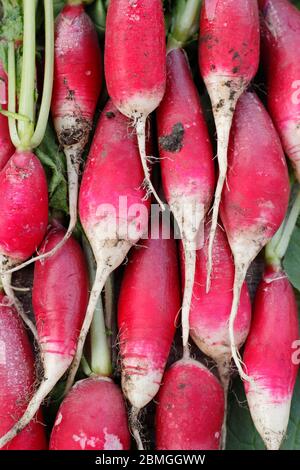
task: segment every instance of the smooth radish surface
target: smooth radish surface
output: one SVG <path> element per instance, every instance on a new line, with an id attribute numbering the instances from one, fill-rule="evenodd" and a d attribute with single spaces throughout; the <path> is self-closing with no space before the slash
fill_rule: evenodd
<path id="1" fill-rule="evenodd" d="M 300 131 L 299 127 L 300 115 L 300 101 L 299 97 L 300 75 L 300 53 L 299 48 L 294 46 L 300 41 L 300 12 L 290 1 L 284 0 L 259 0 L 262 16 L 262 55 L 266 73 L 268 90 L 267 97 L 268 108 L 281 138 L 285 152 L 290 159 L 295 169 L 296 174 L 298 181 L 300 178 Z"/>
<path id="2" fill-rule="evenodd" d="M 129 119 L 119 113 L 110 100 L 103 110 L 96 130 L 81 184 L 79 199 L 79 211 L 81 222 L 94 254 L 97 266 L 97 270 L 89 301 L 84 323 L 81 332 L 76 355 L 66 388 L 70 388 L 80 361 L 85 338 L 90 326 L 97 301 L 109 274 L 122 263 L 132 245 L 136 243 L 147 229 L 148 223 L 148 213 L 150 201 L 145 200 L 146 193 L 142 186 L 143 180 L 143 172 L 139 156 L 136 137 L 129 129 Z"/>
<path id="3" fill-rule="evenodd" d="M 86 265 L 83 253 L 79 245 L 73 238 L 69 238 L 62 248 L 52 258 L 35 263 L 32 299 L 38 335 L 42 363 L 44 371 L 44 375 L 41 383 L 31 399 L 25 412 L 19 421 L 15 420 L 15 424 L 5 436 L 0 438 L 0 448 L 8 442 L 31 421 L 42 402 L 70 365 L 74 356 L 81 326 L 83 321 L 88 299 L 88 277 Z M 65 236 L 65 230 L 59 227 L 55 227 L 50 230 L 41 248 L 41 252 L 54 247 Z"/>
<path id="4" fill-rule="evenodd" d="M 240 364 L 240 360 L 237 354 L 237 347 L 233 329 L 239 302 L 241 288 L 250 264 L 259 252 L 273 236 L 283 221 L 287 210 L 289 195 L 289 181 L 286 163 L 280 141 L 269 116 L 255 94 L 245 92 L 239 100 L 233 122 L 229 150 L 227 183 L 223 191 L 221 205 L 221 216 L 234 258 L 235 268 L 234 293 L 229 325 L 231 347 L 233 357 L 242 377 L 247 379 Z"/>
<path id="5" fill-rule="evenodd" d="M 52 431 L 50 441 L 50 450 L 130 450 L 130 434 L 128 428 L 125 404 L 119 387 L 108 378 L 98 377 L 91 377 L 77 382 L 63 401 L 59 409 Z"/>
<path id="6" fill-rule="evenodd" d="M 157 399 L 158 401 L 156 415 L 156 449 L 161 450 L 218 450 L 220 445 L 221 431 L 224 414 L 224 396 L 222 387 L 214 375 L 205 367 L 197 361 L 190 359 L 182 359 L 171 366 L 166 373 Z"/>
<path id="7" fill-rule="evenodd" d="M 295 350 L 295 342 L 299 337 L 298 313 L 294 291 L 284 272 L 277 268 L 267 267 L 256 294 L 253 321 L 249 336 L 247 340 L 243 359 L 247 373 L 253 380 L 251 383 L 245 382 L 246 395 L 253 420 L 257 429 L 269 450 L 278 450 L 286 432 L 289 419 L 291 401 L 298 369 L 298 363 L 293 360 L 293 354 Z"/>
<path id="8" fill-rule="evenodd" d="M 163 227 L 156 227 L 160 229 L 160 236 L 157 240 L 150 238 L 141 242 L 134 250 L 126 267 L 120 294 L 118 312 L 122 381 L 122 387 L 124 394 L 133 407 L 133 416 L 137 415 L 140 409 L 147 405 L 155 396 L 159 389 L 175 332 L 176 318 L 180 310 L 181 299 L 180 295 L 179 276 L 176 243 L 172 238 L 164 239 L 162 233 Z M 139 444 L 139 438 L 136 433 L 135 425 L 132 421 L 132 431 Z"/>
<path id="9" fill-rule="evenodd" d="M 10 267 L 27 259 L 37 250 L 46 233 L 48 221 L 48 190 L 45 172 L 40 162 L 34 154 L 28 151 L 22 151 L 16 150 L 0 173 L 0 259 L 1 281 L 6 294 L 14 305 L 25 323 L 31 330 L 34 335 L 36 335 L 35 327 L 25 314 L 21 304 L 16 297 L 11 287 L 11 273 L 5 273 Z"/>
<path id="10" fill-rule="evenodd" d="M 35 373 L 34 358 L 31 345 L 23 326 L 22 322 L 15 311 L 14 307 L 10 306 L 9 299 L 0 291 L 0 434 L 2 435 L 7 432 L 19 417 L 21 417 L 26 408 L 27 399 L 31 392 L 35 382 Z M 11 450 L 45 450 L 47 446 L 42 416 L 39 411 L 36 419 L 34 420 L 8 444 L 3 448 Z"/>
<path id="11" fill-rule="evenodd" d="M 8 123 L 8 118 L 0 113 L 0 172 L 14 152 L 14 147 L 11 141 L 9 132 Z M 0 105 L 2 109 L 6 110 L 7 108 L 8 97 L 7 82 L 7 76 L 3 68 L 2 62 L 0 60 Z"/>
<path id="12" fill-rule="evenodd" d="M 195 279 L 190 316 L 190 334 L 194 341 L 202 352 L 214 359 L 217 364 L 222 383 L 227 387 L 230 373 L 231 351 L 228 324 L 233 296 L 232 286 L 234 279 L 234 262 L 225 232 L 218 226 L 216 232 L 213 256 L 213 266 L 210 291 L 206 293 L 206 283 L 208 248 L 210 224 L 205 224 L 204 247 L 197 252 Z M 245 281 L 242 286 L 239 306 L 234 327 L 235 338 L 237 349 L 241 347 L 245 341 L 250 328 L 251 316 L 251 305 L 247 286 Z"/>
<path id="13" fill-rule="evenodd" d="M 218 145 L 217 150 L 219 169 L 219 174 L 214 203 L 209 248 L 207 287 L 208 289 L 212 263 L 212 251 L 217 222 L 222 190 L 226 179 L 228 146 L 231 125 L 237 102 L 256 72 L 259 60 L 259 25 L 258 6 L 256 0 L 204 0 L 201 10 L 199 46 L 199 61 L 200 71 L 208 91 L 211 101 L 217 133 Z"/>
<path id="14" fill-rule="evenodd" d="M 185 251 L 186 264 L 185 269 L 185 287 L 182 311 L 183 345 L 187 346 L 189 331 L 189 313 L 191 304 L 195 265 L 196 249 L 200 249 L 202 243 L 200 230 L 203 220 L 212 200 L 214 188 L 214 176 L 213 153 L 197 90 L 193 81 L 186 55 L 183 49 L 172 49 L 167 56 L 167 85 L 165 95 L 157 111 L 157 122 L 162 181 L 165 195 L 179 227 Z"/>
<path id="15" fill-rule="evenodd" d="M 156 109 L 164 95 L 166 82 L 166 60 L 165 27 L 162 4 L 161 0 L 110 0 L 107 14 L 105 46 L 105 73 L 108 92 L 114 104 L 123 114 L 132 119 L 137 133 L 139 149 L 144 172 L 146 188 L 153 193 L 160 204 L 162 204 L 151 182 L 145 147 L 145 126 L 148 115 Z"/>

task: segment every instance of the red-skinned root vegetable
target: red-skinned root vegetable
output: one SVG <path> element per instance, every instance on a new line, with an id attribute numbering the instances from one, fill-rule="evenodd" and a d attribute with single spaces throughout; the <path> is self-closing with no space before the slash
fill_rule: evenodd
<path id="1" fill-rule="evenodd" d="M 109 100 L 102 113 L 96 131 L 81 184 L 79 199 L 79 211 L 81 222 L 94 254 L 97 266 L 95 280 L 92 288 L 85 318 L 79 338 L 76 354 L 67 383 L 68 390 L 71 386 L 81 358 L 84 342 L 90 326 L 97 301 L 109 274 L 123 262 L 129 250 L 140 238 L 147 229 L 149 202 L 145 200 L 145 191 L 142 187 L 143 173 L 139 157 L 136 138 L 129 130 L 129 120 L 117 111 L 116 107 Z"/>
<path id="2" fill-rule="evenodd" d="M 185 252 L 185 285 L 182 309 L 182 326 L 183 346 L 187 347 L 189 332 L 189 316 L 192 298 L 196 257 L 196 250 L 201 248 L 201 232 L 203 220 L 212 200 L 214 188 L 214 170 L 212 149 L 198 94 L 192 78 L 185 52 L 181 49 L 172 49 L 167 56 L 167 85 L 165 95 L 157 111 L 157 123 L 163 187 L 169 205 L 179 228 Z"/>
<path id="3" fill-rule="evenodd" d="M 142 450 L 142 446 L 135 420 L 141 408 L 145 407 L 155 396 L 159 390 L 175 331 L 176 318 L 180 309 L 180 292 L 176 242 L 172 238 L 164 239 L 162 233 L 163 227 L 156 227 L 161 231 L 158 239 L 150 238 L 141 242 L 132 254 L 126 267 L 119 298 L 118 315 L 122 380 L 122 390 L 132 406 L 132 432 L 138 443 L 138 447 Z"/>
<path id="4" fill-rule="evenodd" d="M 257 70 L 259 58 L 259 22 L 257 2 L 252 0 L 204 0 L 201 11 L 200 24 L 199 51 L 199 60 L 200 72 L 203 78 L 211 100 L 216 127 L 218 143 L 217 152 L 219 168 L 219 175 L 216 189 L 213 210 L 209 249 L 207 276 L 207 291 L 209 288 L 209 283 L 212 264 L 212 251 L 217 222 L 222 190 L 226 179 L 227 169 L 228 145 L 232 120 L 238 99 L 247 87 Z"/>
<path id="5" fill-rule="evenodd" d="M 130 434 L 128 429 L 125 405 L 120 389 L 111 379 L 104 377 L 92 377 L 80 381 L 75 384 L 62 403 L 58 412 L 51 435 L 49 449 L 56 450 L 130 450 Z"/>
<path id="6" fill-rule="evenodd" d="M 290 1 L 284 0 L 259 0 L 262 16 L 262 54 L 267 80 L 268 93 L 267 94 L 267 103 L 271 116 L 281 138 L 284 150 L 286 154 L 290 159 L 294 167 L 297 178 L 300 181 L 300 131 L 299 127 L 300 113 L 299 87 L 300 83 L 300 50 L 294 45 L 299 43 L 300 37 L 300 12 Z"/>
<path id="7" fill-rule="evenodd" d="M 224 395 L 221 385 L 215 376 L 205 367 L 197 361 L 190 359 L 182 359 L 171 366 L 165 374 L 161 388 L 157 398 L 158 402 L 156 413 L 156 449 L 161 450 L 218 450 L 220 445 L 221 431 L 224 415 Z"/>
<path id="8" fill-rule="evenodd" d="M 6 433 L 25 410 L 28 396 L 31 392 L 35 382 L 34 363 L 34 358 L 31 345 L 22 323 L 15 310 L 10 304 L 9 300 L 0 290 L 0 435 Z M 43 450 L 47 448 L 46 439 L 41 412 L 38 412 L 36 418 L 8 444 L 2 450 Z"/>
<path id="9" fill-rule="evenodd" d="M 8 268 L 29 258 L 39 246 L 46 233 L 48 221 L 48 191 L 45 173 L 41 164 L 35 155 L 28 151 L 16 150 L 0 174 L 0 260 L 1 270 L 4 272 L 1 276 L 3 287 L 7 295 L 14 304 L 24 321 L 35 335 L 35 328 L 30 320 L 25 316 L 22 308 L 11 287 L 11 274 L 4 273 Z"/>
<path id="10" fill-rule="evenodd" d="M 234 324 L 239 303 L 241 289 L 249 266 L 259 252 L 273 236 L 283 221 L 287 210 L 289 195 L 289 181 L 286 163 L 279 138 L 269 116 L 255 94 L 247 92 L 243 94 L 238 103 L 232 126 L 228 157 L 229 169 L 227 176 L 228 187 L 224 187 L 221 204 L 221 217 L 234 258 L 235 268 L 233 299 L 229 322 L 229 330 L 232 355 L 241 376 L 245 381 L 250 379 L 243 371 L 238 353 L 234 332 Z"/>
<path id="11" fill-rule="evenodd" d="M 105 71 L 108 93 L 117 109 L 132 120 L 136 129 L 140 154 L 145 178 L 145 188 L 153 194 L 163 209 L 164 207 L 151 182 L 147 159 L 145 144 L 145 132 L 146 120 L 150 113 L 156 109 L 163 97 L 165 91 L 166 77 L 165 64 L 166 60 L 165 27 L 161 0 L 111 0 L 107 11 L 105 50 Z"/>
<path id="12" fill-rule="evenodd" d="M 0 113 L 0 172 L 14 152 L 14 147 L 11 141 L 9 131 L 8 122 L 8 118 Z M 0 108 L 7 110 L 7 102 L 8 98 L 7 93 L 7 76 L 3 68 L 1 61 L 0 62 Z"/>
<path id="13" fill-rule="evenodd" d="M 293 360 L 294 342 L 299 338 L 297 305 L 293 290 L 284 272 L 279 267 L 267 266 L 262 280 L 256 294 L 252 326 L 246 344 L 243 359 L 247 373 L 252 380 L 244 383 L 247 398 L 252 418 L 257 429 L 269 450 L 278 450 L 285 435 L 289 419 L 291 401 L 298 369 L 298 363 Z"/>
<path id="14" fill-rule="evenodd" d="M 44 399 L 69 367 L 75 354 L 76 346 L 88 299 L 88 277 L 86 265 L 82 250 L 79 245 L 73 238 L 69 238 L 62 248 L 52 257 L 35 264 L 33 287 L 33 308 L 35 316 L 42 364 L 44 373 L 42 381 L 38 388 L 32 397 L 24 414 L 5 435 L 0 438 L 0 448 L 4 446 L 30 422 Z M 59 227 L 50 230 L 41 248 L 42 252 L 55 246 L 65 236 L 65 231 Z"/>

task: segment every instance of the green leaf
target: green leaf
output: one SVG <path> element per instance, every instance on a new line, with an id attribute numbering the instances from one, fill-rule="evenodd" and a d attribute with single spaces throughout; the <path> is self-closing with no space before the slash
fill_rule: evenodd
<path id="1" fill-rule="evenodd" d="M 235 379 L 233 387 L 233 392 L 230 393 L 229 402 L 227 428 L 227 441 L 226 450 L 258 450 L 265 449 L 264 443 L 255 429 L 247 404 L 243 386 L 240 379 Z M 300 450 L 300 375 L 298 375 L 293 397 L 289 424 L 286 437 L 281 447 L 282 450 Z"/>
<path id="2" fill-rule="evenodd" d="M 67 182 L 65 177 L 66 171 L 66 166 L 64 154 L 60 151 L 56 140 L 54 131 L 50 125 L 48 124 L 44 138 L 41 144 L 36 150 L 37 155 L 44 167 L 47 175 L 49 196 L 49 204 L 50 208 L 56 211 L 61 211 L 68 215 L 67 192 Z"/>
<path id="3" fill-rule="evenodd" d="M 23 23 L 22 0 L 2 0 L 2 16 L 0 24 L 0 35 L 1 39 L 5 39 L 7 41 L 14 41 L 21 40 L 23 36 Z"/>
<path id="4" fill-rule="evenodd" d="M 287 274 L 290 281 L 297 290 L 300 291 L 300 227 L 296 226 L 293 232 L 283 263 L 284 270 Z"/>

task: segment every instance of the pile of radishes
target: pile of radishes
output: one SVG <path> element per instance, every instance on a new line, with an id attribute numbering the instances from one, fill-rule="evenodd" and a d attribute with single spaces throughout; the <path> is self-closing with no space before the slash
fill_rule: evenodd
<path id="1" fill-rule="evenodd" d="M 300 213 L 300 47 L 300 11 L 288 0 L 124 0 L 66 1 L 60 12 L 53 8 L 53 0 L 27 0 L 17 3 L 3 2 L 0 37 L 0 449 L 146 450 L 225 450 L 229 399 L 234 375 L 242 380 L 253 422 L 267 449 L 279 449 L 286 437 L 292 398 L 298 370 L 299 327 L 296 294 L 282 265 Z M 249 297 L 247 270 L 258 265 L 257 258 L 266 266 Z M 47 126 L 54 127 L 58 141 L 45 135 Z M 57 175 L 68 184 L 68 196 L 58 184 Z M 50 418 L 49 401 L 56 414 L 55 420 Z M 96 29 L 105 22 L 105 36 Z M 54 151 L 45 155 L 45 141 Z M 19 13 L 15 29 L 9 27 Z M 68 200 L 68 214 L 63 212 Z"/>

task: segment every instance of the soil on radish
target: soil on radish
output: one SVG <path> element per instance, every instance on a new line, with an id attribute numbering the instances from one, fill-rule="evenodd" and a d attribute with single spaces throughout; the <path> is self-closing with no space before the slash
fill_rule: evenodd
<path id="1" fill-rule="evenodd" d="M 174 153 L 178 152 L 182 149 L 183 145 L 184 132 L 184 128 L 181 122 L 180 122 L 178 123 L 177 123 L 173 126 L 171 134 L 162 136 L 159 139 L 159 145 L 165 150 Z"/>

